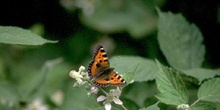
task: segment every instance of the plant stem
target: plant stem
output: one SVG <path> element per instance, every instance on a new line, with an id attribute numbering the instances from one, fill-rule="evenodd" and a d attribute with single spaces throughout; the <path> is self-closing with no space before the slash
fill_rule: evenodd
<path id="1" fill-rule="evenodd" d="M 190 105 L 190 107 L 194 105 L 201 100 L 199 99 L 198 98 L 195 102 Z"/>
<path id="2" fill-rule="evenodd" d="M 121 105 L 124 110 L 128 110 L 127 109 L 123 104 Z"/>
<path id="3" fill-rule="evenodd" d="M 109 95 L 108 94 L 105 90 L 100 87 L 98 87 L 105 95 Z"/>

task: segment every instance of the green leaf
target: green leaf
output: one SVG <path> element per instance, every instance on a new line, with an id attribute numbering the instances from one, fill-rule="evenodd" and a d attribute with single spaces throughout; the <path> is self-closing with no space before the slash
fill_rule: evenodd
<path id="1" fill-rule="evenodd" d="M 93 108 L 97 108 L 98 107 L 103 106 L 102 103 L 97 102 L 96 100 L 97 96 L 93 95 L 89 97 L 88 98 L 87 92 L 89 91 L 84 88 L 86 87 L 80 87 L 76 88 L 76 86 L 74 89 L 73 84 L 73 82 L 69 83 L 66 83 L 65 86 L 66 87 L 65 92 L 63 104 L 61 105 L 60 110 L 88 110 L 86 109 L 91 110 L 89 109 L 93 110 Z"/>
<path id="2" fill-rule="evenodd" d="M 220 82 L 220 78 L 213 78 L 215 79 L 211 79 L 207 81 L 202 84 L 198 91 L 198 97 L 200 100 L 207 101 L 216 102 L 220 102 L 220 84 L 219 86 Z"/>
<path id="3" fill-rule="evenodd" d="M 0 103 L 4 102 L 13 104 L 17 104 L 19 100 L 19 95 L 21 94 L 18 94 L 17 88 L 13 85 L 7 82 L 0 82 L 0 98 L 2 102 Z"/>
<path id="4" fill-rule="evenodd" d="M 204 59 L 205 52 L 205 48 L 203 44 L 202 45 L 203 39 L 203 37 L 198 27 L 193 24 L 189 24 L 184 17 L 180 14 L 175 14 L 168 12 L 169 13 L 164 13 L 158 10 L 159 17 L 158 26 L 158 39 L 160 47 L 160 48 L 165 56 L 170 65 L 176 69 L 182 70 L 195 68 L 199 68 L 201 65 Z"/>
<path id="5" fill-rule="evenodd" d="M 65 81 L 69 78 L 69 75 L 68 75 L 70 71 L 72 68 L 73 67 L 68 64 L 66 63 L 68 62 L 63 62 L 59 64 L 54 66 L 49 72 L 47 78 L 46 83 L 45 81 L 45 85 L 43 89 L 45 93 L 49 96 L 58 90 L 62 89 L 63 86 Z"/>
<path id="6" fill-rule="evenodd" d="M 88 110 L 102 110 L 106 109 L 102 106 L 103 107 L 92 108 L 88 108 Z"/>
<path id="7" fill-rule="evenodd" d="M 130 98 L 127 98 L 127 97 L 123 97 L 124 96 L 120 97 L 121 100 L 123 101 L 123 104 L 128 109 L 129 108 L 129 110 L 137 110 L 140 107 L 136 104 L 136 100 L 134 100 Z M 120 105 L 113 104 L 113 106 L 119 108 L 119 107 L 122 108 L 122 107 L 120 107 Z M 115 106 L 114 105 L 115 105 Z M 122 109 L 121 109 L 122 110 Z"/>
<path id="8" fill-rule="evenodd" d="M 200 102 L 198 103 L 197 103 L 191 107 L 190 106 L 190 110 L 217 110 L 217 108 L 215 104 L 210 102 Z"/>
<path id="9" fill-rule="evenodd" d="M 215 103 L 217 110 L 220 110 L 220 103 Z"/>
<path id="10" fill-rule="evenodd" d="M 133 76 L 134 81 L 138 81 L 138 82 L 151 80 L 155 79 L 158 72 L 158 68 L 156 64 L 153 60 L 148 59 L 136 56 L 115 56 L 110 59 L 111 65 L 111 67 L 114 67 L 116 72 L 117 70 L 120 73 L 128 73 L 133 74 L 131 73 L 135 72 L 134 77 Z M 125 76 L 126 76 L 126 74 L 122 75 Z"/>
<path id="11" fill-rule="evenodd" d="M 147 2 L 145 5 L 143 1 L 134 1 L 130 0 L 126 1 L 120 0 L 111 0 L 109 1 L 105 1 L 99 2 L 99 5 L 93 5 L 95 9 L 96 10 L 92 12 L 92 14 L 87 15 L 89 14 L 84 13 L 82 17 L 82 21 L 83 21 L 85 25 L 89 26 L 97 30 L 101 31 L 105 33 L 110 33 L 117 32 L 126 31 L 136 38 L 140 38 L 144 36 L 145 35 L 150 33 L 156 29 L 156 21 L 157 23 L 156 15 L 154 9 L 154 2 Z"/>
<path id="12" fill-rule="evenodd" d="M 156 79 L 156 81 L 157 87 L 160 92 L 161 93 L 155 96 L 162 102 L 166 104 L 177 105 L 175 106 L 182 104 L 187 104 L 188 102 L 188 94 L 185 86 L 179 74 L 179 72 L 174 70 L 174 69 L 166 67 L 161 64 L 157 61 L 158 66 L 160 69 L 160 71 Z"/>
<path id="13" fill-rule="evenodd" d="M 149 106 L 153 104 L 157 101 L 159 100 L 157 98 L 156 100 L 155 93 L 159 92 L 158 91 L 158 89 L 157 89 L 155 84 L 154 81 L 147 81 L 145 82 L 137 82 L 131 83 L 133 84 L 128 87 L 124 88 L 123 89 L 123 102 L 127 100 L 124 100 L 124 97 L 125 97 L 133 101 L 140 107 L 137 108 L 145 106 Z M 132 105 L 134 108 L 134 104 L 130 104 L 130 103 L 126 105 L 125 104 L 127 103 L 123 104 L 127 107 L 127 105 Z"/>
<path id="14" fill-rule="evenodd" d="M 160 108 L 158 106 L 158 102 L 146 108 L 143 108 L 139 110 L 160 110 Z"/>
<path id="15" fill-rule="evenodd" d="M 5 58 L 4 60 L 1 56 L 0 58 L 0 81 L 1 81 L 5 79 L 6 79 L 6 74 L 4 72 L 5 67 L 4 69 L 5 64 L 4 66 L 4 62 Z"/>
<path id="16" fill-rule="evenodd" d="M 43 88 L 45 84 L 47 79 L 48 79 L 47 76 L 48 73 L 53 66 L 62 62 L 62 59 L 61 58 L 57 58 L 57 59 L 50 60 L 46 62 L 45 63 L 42 67 L 38 74 L 35 74 L 30 77 L 22 82 L 21 83 L 21 87 L 19 87 L 19 91 L 21 94 L 21 100 L 27 102 L 31 101 L 33 99 L 38 95 L 41 93 L 42 89 Z"/>
<path id="17" fill-rule="evenodd" d="M 127 83 L 127 86 L 129 83 L 133 83 L 134 77 L 134 76 L 136 73 L 136 68 L 134 71 L 128 72 L 123 74 L 123 77 Z"/>
<path id="18" fill-rule="evenodd" d="M 199 80 L 199 84 L 201 84 L 202 81 L 206 79 L 212 78 L 217 75 L 220 75 L 220 69 L 213 70 L 211 69 L 197 68 L 196 69 L 184 70 L 183 73 L 187 75 L 198 79 Z"/>
<path id="19" fill-rule="evenodd" d="M 0 43 L 13 44 L 30 45 L 41 45 L 47 43 L 54 43 L 58 42 L 56 41 L 47 40 L 36 34 L 31 32 L 30 30 L 23 29 L 18 27 L 6 26 L 0 26 Z"/>

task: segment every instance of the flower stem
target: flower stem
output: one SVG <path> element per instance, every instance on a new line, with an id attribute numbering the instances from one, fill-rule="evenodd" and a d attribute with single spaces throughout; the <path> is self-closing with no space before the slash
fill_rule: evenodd
<path id="1" fill-rule="evenodd" d="M 109 95 L 108 94 L 105 90 L 100 87 L 98 87 L 105 95 Z"/>
<path id="2" fill-rule="evenodd" d="M 201 100 L 199 99 L 198 98 L 195 102 L 190 105 L 190 107 L 194 105 Z"/>
<path id="3" fill-rule="evenodd" d="M 127 109 L 123 104 L 121 105 L 124 110 L 128 110 Z"/>

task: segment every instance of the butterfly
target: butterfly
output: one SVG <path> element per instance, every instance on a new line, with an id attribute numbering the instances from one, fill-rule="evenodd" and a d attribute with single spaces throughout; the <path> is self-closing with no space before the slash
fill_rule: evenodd
<path id="1" fill-rule="evenodd" d="M 95 85 L 98 86 L 107 86 L 111 85 L 118 86 L 122 86 L 126 84 L 126 82 L 118 73 L 114 71 L 114 68 L 111 68 L 110 65 L 107 55 L 107 54 L 104 49 L 101 45 L 98 45 L 95 50 L 94 53 L 93 59 L 90 63 L 87 70 L 90 78 Z"/>

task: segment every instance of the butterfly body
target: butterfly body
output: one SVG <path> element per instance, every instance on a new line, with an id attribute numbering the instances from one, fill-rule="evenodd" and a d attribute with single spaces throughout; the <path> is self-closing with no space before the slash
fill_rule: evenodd
<path id="1" fill-rule="evenodd" d="M 101 45 L 98 45 L 95 50 L 93 59 L 90 63 L 87 71 L 88 71 L 90 78 L 95 84 L 97 86 L 108 86 L 110 85 L 121 86 L 126 84 L 125 80 L 116 72 L 115 73 L 114 68 L 111 68 L 108 59 L 107 54 L 104 49 Z"/>

